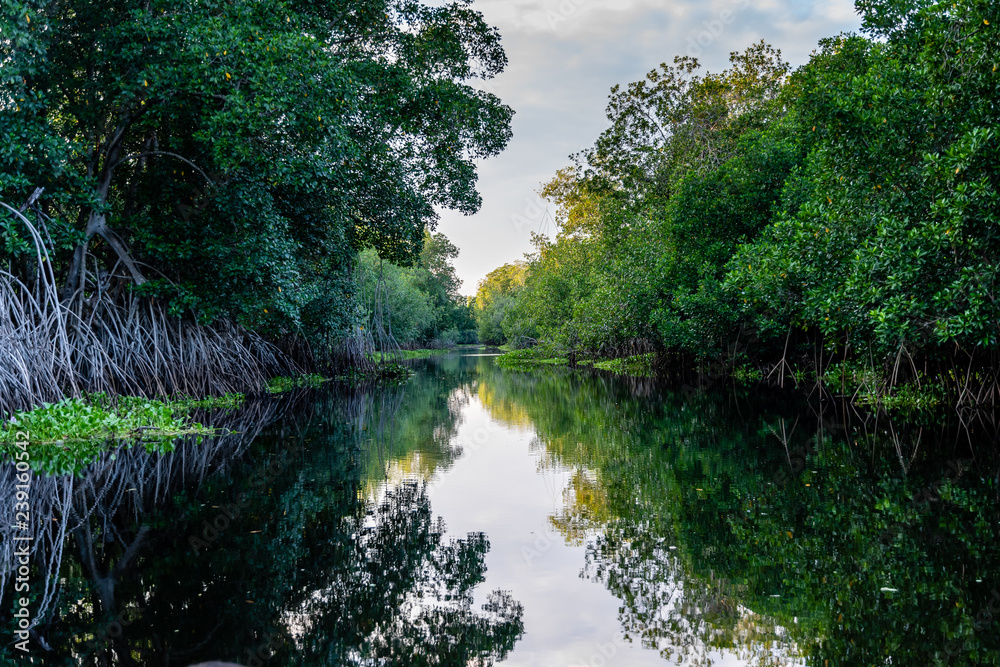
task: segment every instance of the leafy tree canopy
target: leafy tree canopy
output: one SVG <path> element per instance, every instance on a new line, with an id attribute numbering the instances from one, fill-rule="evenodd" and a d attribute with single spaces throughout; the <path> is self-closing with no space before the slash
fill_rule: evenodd
<path id="1" fill-rule="evenodd" d="M 6 147 L 0 159 L 0 200 L 21 203 L 38 187 L 46 188 L 38 214 L 52 239 L 55 264 L 66 286 L 66 298 L 93 287 L 86 281 L 96 265 L 99 275 L 122 276 L 150 294 L 168 297 L 176 312 L 194 307 L 206 318 L 229 314 L 252 326 L 282 330 L 303 325 L 316 332 L 342 325 L 351 307 L 350 267 L 355 251 L 370 246 L 391 260 L 408 264 L 422 251 L 425 230 L 436 223 L 435 205 L 471 213 L 479 207 L 474 160 L 498 153 L 509 140 L 512 111 L 494 96 L 472 88 L 471 80 L 496 76 L 507 62 L 497 34 L 465 0 L 431 7 L 414 0 L 351 0 L 346 2 L 146 0 L 142 2 L 4 0 L 0 42 L 0 139 Z M 0 231 L 6 254 L 21 258 L 27 251 L 25 232 L 5 217 Z"/>
<path id="2" fill-rule="evenodd" d="M 731 67 L 720 74 L 702 73 L 696 60 L 680 56 L 627 86 L 612 88 L 608 108 L 609 127 L 570 169 L 558 173 L 542 192 L 560 206 L 560 235 L 542 244 L 512 312 L 522 312 L 546 341 L 596 356 L 656 351 L 664 365 L 711 361 L 729 369 L 749 362 L 769 378 L 791 358 L 824 376 L 831 359 L 869 366 L 881 392 L 906 383 L 921 390 L 924 375 L 961 401 L 996 402 L 1000 385 L 997 286 L 1000 281 L 1000 155 L 997 151 L 1000 44 L 1000 6 L 994 0 L 857 0 L 864 33 L 823 39 L 807 64 L 792 73 L 774 48 L 760 42 L 731 57 Z"/>

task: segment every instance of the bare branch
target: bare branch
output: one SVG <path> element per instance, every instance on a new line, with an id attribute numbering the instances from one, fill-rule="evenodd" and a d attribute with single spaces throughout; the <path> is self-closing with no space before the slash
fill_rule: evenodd
<path id="1" fill-rule="evenodd" d="M 116 167 L 120 164 L 129 161 L 152 155 L 162 155 L 174 158 L 187 164 L 199 173 L 204 179 L 210 183 L 214 183 L 214 180 L 207 175 L 203 170 L 194 163 L 186 158 L 178 154 L 166 151 L 146 151 L 121 158 L 115 165 Z"/>
<path id="2" fill-rule="evenodd" d="M 27 201 L 17 210 L 21 213 L 26 212 L 39 198 L 43 192 L 45 188 L 43 187 L 37 187 Z"/>

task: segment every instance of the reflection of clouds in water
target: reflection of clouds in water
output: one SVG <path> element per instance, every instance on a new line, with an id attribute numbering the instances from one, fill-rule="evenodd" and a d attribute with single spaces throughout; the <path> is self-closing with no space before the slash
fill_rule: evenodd
<path id="1" fill-rule="evenodd" d="M 522 559 L 532 571 L 542 571 L 564 548 L 585 547 L 582 577 L 607 589 L 620 602 L 619 625 L 630 639 L 611 635 L 594 646 L 594 655 L 578 664 L 617 664 L 631 647 L 642 646 L 656 655 L 690 664 L 791 664 L 798 648 L 778 621 L 765 614 L 757 614 L 739 603 L 745 590 L 710 578 L 706 581 L 691 566 L 675 538 L 668 539 L 672 524 L 657 522 L 656 515 L 669 511 L 667 499 L 674 491 L 668 486 L 661 487 L 654 498 L 645 497 L 651 490 L 635 486 L 635 476 L 649 478 L 657 466 L 658 443 L 684 434 L 660 432 L 651 420 L 650 398 L 658 396 L 654 383 L 581 376 L 557 371 L 494 373 L 479 394 L 489 400 L 490 413 L 515 414 L 534 431 L 529 448 L 549 494 L 554 494 L 548 479 L 561 474 L 559 500 L 547 516 L 548 526 L 521 547 Z M 681 418 L 700 434 L 700 420 L 711 422 L 713 415 L 709 410 Z"/>

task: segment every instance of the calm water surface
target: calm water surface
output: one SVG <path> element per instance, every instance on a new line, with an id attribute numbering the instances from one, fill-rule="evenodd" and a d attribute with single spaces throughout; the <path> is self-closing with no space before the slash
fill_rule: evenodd
<path id="1" fill-rule="evenodd" d="M 243 413 L 212 417 L 233 433 L 159 457 L 135 448 L 104 459 L 79 480 L 39 478 L 35 486 L 39 550 L 33 557 L 33 607 L 44 611 L 27 664 L 186 665 L 209 659 L 229 659 L 245 665 L 451 665 L 572 666 L 692 664 L 904 665 L 1000 663 L 996 433 L 983 420 L 954 425 L 848 415 L 831 405 L 801 403 L 764 392 L 705 391 L 554 369 L 534 374 L 501 371 L 491 356 L 454 354 L 417 363 L 418 374 L 399 387 L 308 392 L 253 404 Z M 4 581 L 3 609 L 11 609 L 10 579 Z M 5 645 L 0 662 L 15 654 Z"/>

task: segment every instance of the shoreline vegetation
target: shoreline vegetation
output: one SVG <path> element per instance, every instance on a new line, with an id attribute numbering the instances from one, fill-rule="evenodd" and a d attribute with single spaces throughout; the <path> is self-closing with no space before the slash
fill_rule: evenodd
<path id="1" fill-rule="evenodd" d="M 610 127 L 540 189 L 539 194 L 556 207 L 554 236 L 534 236 L 534 252 L 490 272 L 479 286 L 474 305 L 480 341 L 517 349 L 498 363 L 508 366 L 590 365 L 634 369 L 686 382 L 703 377 L 816 389 L 870 408 L 992 411 L 1000 405 L 1000 154 L 996 151 L 1000 90 L 1000 4 L 989 0 L 930 3 L 880 0 L 856 3 L 863 22 L 862 32 L 823 39 L 806 64 L 793 70 L 777 49 L 763 42 L 731 55 L 729 69 L 706 73 L 695 58 L 680 56 L 639 80 L 612 88 L 607 109 Z"/>
<path id="2" fill-rule="evenodd" d="M 178 1 L 155 7 L 102 0 L 73 0 L 59 4 L 7 4 L 0 11 L 0 294 L 0 419 L 44 405 L 86 405 L 88 395 L 139 396 L 161 401 L 181 396 L 265 395 L 278 377 L 320 376 L 361 381 L 373 375 L 403 377 L 395 350 L 475 342 L 474 321 L 452 264 L 459 251 L 436 227 L 440 210 L 478 211 L 477 161 L 500 154 L 510 140 L 513 109 L 472 84 L 498 76 L 508 65 L 498 32 L 464 2 L 434 6 L 402 0 L 349 0 L 336 7 L 266 1 L 250 5 Z"/>
<path id="3" fill-rule="evenodd" d="M 559 366 L 584 369 L 589 368 L 610 372 L 616 375 L 646 378 L 655 377 L 656 373 L 654 355 L 650 354 L 637 355 L 630 357 L 609 359 L 591 358 L 580 358 L 572 359 L 567 356 L 553 356 L 552 352 L 543 348 L 525 348 L 518 350 L 510 350 L 498 357 L 496 362 L 500 367 L 510 370 L 525 370 L 533 368 Z"/>
<path id="4" fill-rule="evenodd" d="M 804 390 L 817 387 L 832 398 L 845 399 L 859 408 L 886 410 L 893 413 L 932 412 L 947 408 L 946 392 L 940 385 L 926 384 L 920 387 L 909 385 L 894 387 L 891 393 L 885 392 L 876 375 L 863 369 L 833 365 L 821 379 L 806 370 L 788 374 L 787 385 Z M 577 358 L 573 364 L 568 356 L 558 356 L 551 350 L 541 347 L 507 351 L 495 360 L 499 366 L 507 370 L 529 371 L 557 367 L 586 371 L 591 369 L 634 378 L 658 378 L 670 380 L 671 376 L 662 372 L 655 354 L 650 353 L 612 359 L 590 358 Z M 673 379 L 687 379 L 700 386 L 724 379 L 736 386 L 749 387 L 765 384 L 778 387 L 780 382 L 759 369 L 745 365 L 732 368 L 695 368 L 687 376 Z"/>
<path id="5" fill-rule="evenodd" d="M 128 396 L 110 397 L 106 394 L 91 394 L 78 398 L 68 398 L 52 404 L 45 403 L 32 409 L 15 413 L 0 428 L 0 458 L 14 459 L 19 434 L 28 434 L 29 460 L 33 469 L 56 475 L 78 473 L 102 453 L 118 445 L 143 446 L 149 451 L 163 452 L 172 451 L 175 441 L 186 436 L 194 436 L 199 444 L 203 438 L 216 435 L 217 430 L 193 420 L 192 413 L 196 411 L 233 410 L 243 406 L 246 398 L 241 394 L 228 394 L 216 398 L 160 400 Z"/>
<path id="6" fill-rule="evenodd" d="M 194 436 L 199 444 L 203 438 L 218 435 L 218 430 L 194 420 L 193 413 L 241 409 L 248 398 L 242 393 L 228 393 L 221 396 L 198 398 L 149 398 L 138 396 L 113 396 L 106 393 L 95 393 L 38 405 L 12 413 L 0 426 L 0 462 L 15 459 L 17 433 L 30 433 L 30 460 L 33 468 L 49 474 L 78 473 L 102 453 L 120 445 L 143 446 L 150 452 L 169 452 L 179 438 Z M 413 372 L 400 362 L 433 357 L 464 349 L 478 349 L 479 346 L 466 345 L 451 348 L 403 350 L 394 353 L 372 354 L 372 366 L 327 377 L 317 373 L 275 377 L 268 381 L 266 392 L 258 395 L 277 395 L 300 389 L 317 389 L 330 382 L 356 384 L 406 381 Z"/>

